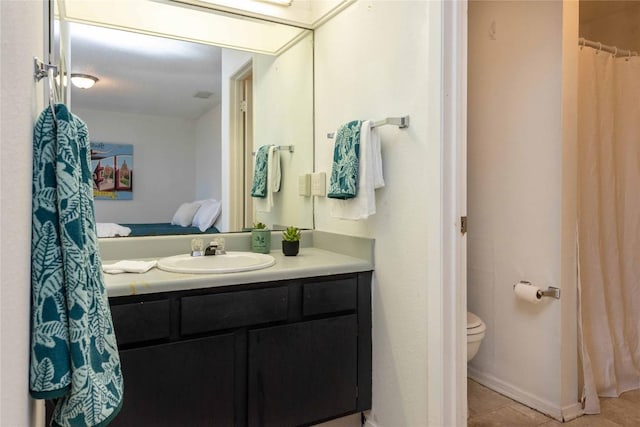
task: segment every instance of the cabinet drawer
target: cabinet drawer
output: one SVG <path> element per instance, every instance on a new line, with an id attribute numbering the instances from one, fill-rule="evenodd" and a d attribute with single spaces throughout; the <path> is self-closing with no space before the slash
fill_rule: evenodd
<path id="1" fill-rule="evenodd" d="M 111 312 L 117 341 L 118 345 L 169 338 L 170 334 L 170 300 L 161 300 L 159 301 L 142 302 L 127 304 L 115 305 L 111 306 Z"/>
<path id="2" fill-rule="evenodd" d="M 307 283 L 304 284 L 303 296 L 303 315 L 305 316 L 335 312 L 351 310 L 355 310 L 357 305 L 357 278 L 347 278 L 345 279 Z"/>
<path id="3" fill-rule="evenodd" d="M 185 335 L 252 325 L 277 321 L 286 320 L 288 312 L 288 287 L 283 287 L 246 291 L 233 292 L 201 296 L 185 297 L 181 298 L 181 333 Z"/>

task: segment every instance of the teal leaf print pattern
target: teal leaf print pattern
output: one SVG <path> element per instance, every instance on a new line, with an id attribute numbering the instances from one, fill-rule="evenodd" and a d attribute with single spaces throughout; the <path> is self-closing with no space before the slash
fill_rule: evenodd
<path id="1" fill-rule="evenodd" d="M 62 104 L 55 107 L 58 123 L 57 128 L 49 107 L 41 114 L 34 128 L 32 226 L 32 285 L 30 393 L 35 398 L 56 399 L 52 420 L 54 426 L 74 427 L 105 426 L 116 416 L 122 405 L 123 383 L 116 340 L 101 269 L 95 227 L 87 126 Z"/>
<path id="2" fill-rule="evenodd" d="M 359 168 L 360 129 L 362 121 L 356 120 L 348 123 L 340 127 L 337 132 L 333 160 L 332 169 L 327 197 L 337 199 L 350 199 L 356 197 L 358 184 Z"/>
<path id="3" fill-rule="evenodd" d="M 46 321 L 48 322 L 43 322 L 41 328 L 39 328 L 38 332 L 42 337 L 43 343 L 49 347 L 52 347 L 56 344 L 54 338 L 63 339 L 67 339 L 68 335 L 66 325 L 59 321 Z"/>
<path id="4" fill-rule="evenodd" d="M 54 377 L 54 368 L 53 364 L 50 359 L 46 358 L 37 366 L 38 371 L 37 374 L 38 387 L 45 388 L 53 386 L 52 381 Z"/>
<path id="5" fill-rule="evenodd" d="M 257 150 L 256 154 L 254 170 L 254 174 L 251 192 L 251 197 L 261 198 L 265 198 L 267 194 L 268 159 L 268 152 L 271 145 L 263 145 Z"/>

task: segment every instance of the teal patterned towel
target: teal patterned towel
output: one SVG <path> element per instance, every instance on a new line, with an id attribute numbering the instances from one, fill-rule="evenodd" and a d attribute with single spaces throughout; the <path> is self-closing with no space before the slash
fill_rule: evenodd
<path id="1" fill-rule="evenodd" d="M 86 125 L 62 104 L 55 106 L 56 124 L 50 108 L 46 108 L 40 116 L 34 130 L 33 155 L 32 256 L 31 262 L 32 278 L 30 393 L 35 399 L 55 399 L 56 405 L 52 420 L 53 426 L 105 426 L 117 415 L 122 404 L 123 383 L 117 346 L 103 278 L 97 243 L 91 179 L 89 139 Z"/>
<path id="2" fill-rule="evenodd" d="M 270 145 L 263 145 L 257 150 L 255 160 L 253 182 L 251 192 L 251 197 L 264 198 L 267 196 L 267 185 L 268 163 L 268 154 Z"/>
<path id="3" fill-rule="evenodd" d="M 357 193 L 359 170 L 359 162 L 360 130 L 362 121 L 356 120 L 348 123 L 340 127 L 336 134 L 333 161 L 328 193 L 327 197 L 337 199 L 350 199 L 356 197 Z"/>

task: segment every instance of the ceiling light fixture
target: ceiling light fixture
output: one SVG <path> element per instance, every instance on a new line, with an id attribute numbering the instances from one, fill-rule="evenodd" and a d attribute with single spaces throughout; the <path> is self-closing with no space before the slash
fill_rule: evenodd
<path id="1" fill-rule="evenodd" d="M 86 74 L 72 73 L 70 78 L 73 85 L 81 89 L 88 89 L 92 87 L 99 79 L 94 76 Z"/>

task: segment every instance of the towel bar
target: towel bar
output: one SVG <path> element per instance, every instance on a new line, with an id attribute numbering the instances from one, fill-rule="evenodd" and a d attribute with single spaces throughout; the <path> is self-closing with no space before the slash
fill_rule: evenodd
<path id="1" fill-rule="evenodd" d="M 279 151 L 288 151 L 291 153 L 292 153 L 296 150 L 294 150 L 294 145 L 279 145 L 281 146 L 276 146 L 276 150 Z M 255 156 L 256 152 L 254 150 L 251 154 Z"/>
<path id="2" fill-rule="evenodd" d="M 400 129 L 409 127 L 410 120 L 410 116 L 403 116 L 399 117 L 389 117 L 372 123 L 371 128 L 373 128 L 385 125 L 393 125 L 398 126 Z M 327 133 L 327 138 L 332 139 L 335 137 L 335 132 L 330 132 L 332 133 Z"/>
<path id="3" fill-rule="evenodd" d="M 34 80 L 39 81 L 48 76 L 49 69 L 53 71 L 54 76 L 58 74 L 58 69 L 57 65 L 46 64 L 36 57 L 34 57 Z"/>

